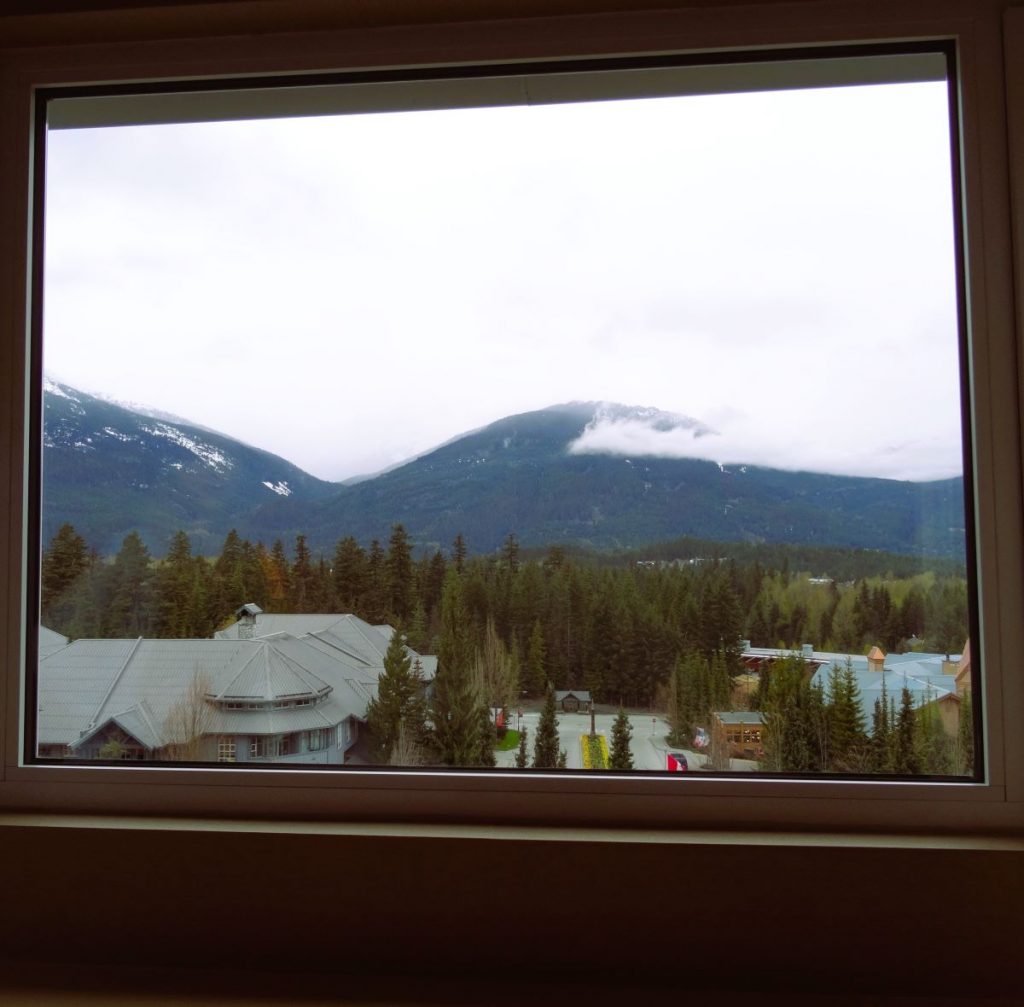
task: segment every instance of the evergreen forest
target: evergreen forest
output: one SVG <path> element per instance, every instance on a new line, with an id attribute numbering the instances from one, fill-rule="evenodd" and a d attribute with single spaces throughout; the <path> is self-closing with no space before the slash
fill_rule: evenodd
<path id="1" fill-rule="evenodd" d="M 925 569 L 907 557 L 868 551 L 772 546 L 768 549 L 683 540 L 632 553 L 592 553 L 555 546 L 523 552 L 512 534 L 497 552 L 475 555 L 460 534 L 446 551 L 418 552 L 402 525 L 395 524 L 386 543 L 342 537 L 330 555 L 313 554 L 301 533 L 292 544 L 252 542 L 230 531 L 216 557 L 195 555 L 185 532 L 175 533 L 163 558 L 154 559 L 137 533 L 128 534 L 115 556 L 102 557 L 67 523 L 44 548 L 41 570 L 41 624 L 73 638 L 205 638 L 232 621 L 239 606 L 252 601 L 269 613 L 352 613 L 373 624 L 390 623 L 415 652 L 439 655 L 433 714 L 444 705 L 444 723 L 430 741 L 447 765 L 493 765 L 492 741 L 485 741 L 490 710 L 548 696 L 552 689 L 588 688 L 598 703 L 665 711 L 680 745 L 711 710 L 733 708 L 743 640 L 759 646 L 862 654 L 876 644 L 886 652 L 918 650 L 956 655 L 964 646 L 968 623 L 967 585 L 963 572 L 951 564 Z M 778 663 L 747 702 L 766 714 L 766 766 L 785 771 L 943 772 L 954 758 L 947 750 L 930 760 L 921 721 L 898 694 L 876 712 L 870 736 L 842 669 L 834 669 L 828 690 L 814 689 L 799 659 Z M 368 714 L 383 762 L 424 752 L 424 709 L 407 716 L 420 692 L 409 683 L 418 673 L 397 652 L 386 659 L 380 695 Z M 899 749 L 900 731 L 914 743 Z"/>

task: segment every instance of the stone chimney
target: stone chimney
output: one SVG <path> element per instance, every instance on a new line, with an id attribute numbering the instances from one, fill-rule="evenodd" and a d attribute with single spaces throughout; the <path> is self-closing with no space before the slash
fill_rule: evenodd
<path id="1" fill-rule="evenodd" d="M 869 671 L 882 673 L 884 670 L 884 664 L 886 656 L 884 652 L 877 646 L 873 646 L 867 655 Z"/>
<path id="2" fill-rule="evenodd" d="M 262 609 L 253 603 L 247 603 L 236 612 L 236 616 L 238 627 L 238 639 L 249 640 L 253 639 L 257 616 L 262 613 Z"/>

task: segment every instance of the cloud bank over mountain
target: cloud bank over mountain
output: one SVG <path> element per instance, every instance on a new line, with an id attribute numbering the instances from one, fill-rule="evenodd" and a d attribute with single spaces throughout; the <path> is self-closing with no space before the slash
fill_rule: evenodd
<path id="1" fill-rule="evenodd" d="M 814 415 L 809 415 L 804 429 L 796 430 L 735 409 L 720 414 L 714 427 L 691 418 L 652 409 L 633 409 L 603 404 L 578 438 L 568 445 L 569 454 L 602 454 L 635 458 L 702 459 L 730 466 L 752 465 L 785 470 L 922 481 L 961 475 L 960 459 L 950 451 L 950 438 L 938 437 L 899 440 L 898 428 L 882 433 L 874 422 L 869 434 L 868 424 L 842 431 L 846 435 L 823 439 L 816 428 Z"/>

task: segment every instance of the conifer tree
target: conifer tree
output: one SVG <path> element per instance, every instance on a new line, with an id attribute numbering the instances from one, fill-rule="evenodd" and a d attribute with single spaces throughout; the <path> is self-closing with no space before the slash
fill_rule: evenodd
<path id="1" fill-rule="evenodd" d="M 954 772 L 955 752 L 955 743 L 948 738 L 943 727 L 940 713 L 934 698 L 930 696 L 915 712 L 914 722 L 915 732 L 915 742 L 922 772 L 935 775 L 946 775 Z"/>
<path id="2" fill-rule="evenodd" d="M 519 548 L 518 541 L 514 533 L 510 533 L 503 544 L 502 555 L 509 571 L 513 575 L 517 573 L 519 568 Z"/>
<path id="3" fill-rule="evenodd" d="M 338 611 L 344 613 L 355 613 L 359 611 L 361 600 L 367 592 L 367 561 L 365 553 L 353 537 L 348 536 L 339 540 L 334 552 L 332 573 L 334 596 Z"/>
<path id="4" fill-rule="evenodd" d="M 110 600 L 106 615 L 104 634 L 110 637 L 136 637 L 146 635 L 150 630 L 150 607 L 151 585 L 150 554 L 138 533 L 133 531 L 126 536 L 110 570 L 108 588 Z"/>
<path id="5" fill-rule="evenodd" d="M 417 599 L 409 626 L 407 641 L 410 647 L 420 653 L 431 653 L 429 631 L 426 613 L 422 600 Z"/>
<path id="6" fill-rule="evenodd" d="M 974 727 L 972 709 L 972 695 L 970 691 L 966 691 L 961 698 L 957 742 L 956 761 L 954 771 L 959 775 L 968 775 L 974 772 Z"/>
<path id="7" fill-rule="evenodd" d="M 316 611 L 315 600 L 317 592 L 316 585 L 316 574 L 305 535 L 301 534 L 296 536 L 295 559 L 290 571 L 291 593 L 290 611 L 307 613 Z"/>
<path id="8" fill-rule="evenodd" d="M 731 680 L 727 668 L 727 661 L 725 651 L 720 649 L 715 651 L 708 665 L 708 699 L 711 710 L 726 710 L 732 708 L 731 691 Z"/>
<path id="9" fill-rule="evenodd" d="M 821 689 L 810 685 L 804 661 L 798 656 L 775 661 L 771 666 L 761 705 L 764 721 L 765 767 L 773 770 L 789 772 L 819 772 L 825 769 L 828 749 L 828 718 Z"/>
<path id="10" fill-rule="evenodd" d="M 55 618 L 57 605 L 66 595 L 71 587 L 88 568 L 90 564 L 89 552 L 85 540 L 78 534 L 70 523 L 63 523 L 42 555 L 41 574 L 41 614 L 43 624 L 49 625 L 52 619 L 62 621 L 69 613 Z"/>
<path id="11" fill-rule="evenodd" d="M 215 613 L 217 623 L 228 614 L 235 612 L 242 605 L 255 599 L 246 596 L 242 541 L 236 529 L 232 528 L 227 534 L 218 556 L 213 565 L 210 604 Z"/>
<path id="12" fill-rule="evenodd" d="M 670 726 L 669 742 L 680 747 L 688 744 L 695 718 L 692 703 L 692 684 L 688 679 L 681 654 L 676 659 L 670 678 L 668 719 Z"/>
<path id="13" fill-rule="evenodd" d="M 72 639 L 104 636 L 109 599 L 108 569 L 94 553 L 86 571 L 69 587 L 64 600 L 51 609 L 49 627 L 64 633 Z"/>
<path id="14" fill-rule="evenodd" d="M 524 725 L 520 731 L 519 746 L 515 762 L 516 768 L 523 769 L 529 767 L 528 748 L 528 744 L 527 737 L 528 733 L 527 729 Z"/>
<path id="15" fill-rule="evenodd" d="M 367 590 L 362 602 L 362 610 L 359 614 L 368 621 L 374 624 L 383 622 L 387 619 L 388 593 L 385 554 L 378 540 L 372 539 L 367 558 Z"/>
<path id="16" fill-rule="evenodd" d="M 612 728 L 612 745 L 609 762 L 609 769 L 616 770 L 629 770 L 634 768 L 633 760 L 630 748 L 630 739 L 632 735 L 632 726 L 624 709 L 620 707 Z"/>
<path id="17" fill-rule="evenodd" d="M 508 662 L 510 683 L 511 687 L 509 701 L 511 705 L 518 702 L 523 690 L 523 671 L 520 659 L 517 638 L 512 634 L 508 651 Z"/>
<path id="18" fill-rule="evenodd" d="M 402 634 L 396 629 L 392 634 L 384 659 L 384 667 L 379 679 L 377 696 L 368 703 L 366 718 L 373 741 L 373 754 L 377 762 L 388 763 L 404 729 L 406 741 L 419 743 L 424 735 L 425 710 L 422 695 L 423 683 L 419 672 L 405 646 Z"/>
<path id="19" fill-rule="evenodd" d="M 889 703 L 884 676 L 880 696 L 875 699 L 872 720 L 872 729 L 869 747 L 869 765 L 872 772 L 877 773 L 883 773 L 889 771 L 891 766 L 891 723 L 889 713 Z"/>
<path id="20" fill-rule="evenodd" d="M 524 684 L 530 695 L 539 695 L 547 689 L 548 680 L 543 632 L 539 620 L 534 623 L 529 643 L 526 664 L 526 675 Z"/>
<path id="21" fill-rule="evenodd" d="M 441 551 L 437 550 L 431 558 L 422 598 L 429 619 L 435 616 L 440 603 L 447 569 L 447 563 Z"/>
<path id="22" fill-rule="evenodd" d="M 283 542 L 278 538 L 273 544 L 266 561 L 265 570 L 268 592 L 268 610 L 274 612 L 290 612 L 291 589 L 290 584 L 290 569 Z"/>
<path id="23" fill-rule="evenodd" d="M 893 743 L 893 772 L 906 775 L 916 774 L 920 772 L 920 762 L 915 740 L 913 696 L 905 685 L 902 690 L 900 707 L 896 720 Z"/>
<path id="24" fill-rule="evenodd" d="M 559 741 L 554 691 L 548 688 L 543 709 L 538 724 L 534 747 L 533 764 L 535 768 L 557 768 L 559 757 Z"/>
<path id="25" fill-rule="evenodd" d="M 455 571 L 460 575 L 464 572 L 467 554 L 467 548 L 465 540 L 461 532 L 456 535 L 453 543 L 452 552 L 452 561 Z"/>
<path id="26" fill-rule="evenodd" d="M 155 609 L 154 628 L 156 635 L 165 638 L 186 638 L 195 635 L 193 624 L 196 616 L 193 607 L 196 574 L 189 539 L 185 532 L 179 531 L 172 537 L 169 549 L 154 578 Z"/>
<path id="27" fill-rule="evenodd" d="M 268 598 L 269 594 L 266 572 L 269 565 L 269 556 L 263 543 L 259 542 L 255 546 L 247 540 L 242 540 L 242 559 L 241 570 L 236 574 L 238 589 L 235 596 L 243 598 L 243 603 L 251 601 L 265 609 L 269 604 Z M 232 616 L 238 605 L 218 612 L 221 619 Z"/>
<path id="28" fill-rule="evenodd" d="M 846 768 L 848 761 L 854 758 L 865 742 L 864 721 L 861 703 L 861 695 L 852 666 L 852 662 L 848 659 L 843 665 L 833 665 L 830 671 L 828 685 L 829 755 L 830 768 L 839 769 Z"/>
<path id="29" fill-rule="evenodd" d="M 441 631 L 438 652 L 438 668 L 435 676 L 432 716 L 437 743 L 443 763 L 455 766 L 470 766 L 479 764 L 482 746 L 480 735 L 480 709 L 483 704 L 474 674 L 461 581 L 453 569 L 447 577 L 441 604 Z"/>
<path id="30" fill-rule="evenodd" d="M 490 708 L 481 703 L 478 708 L 479 724 L 479 755 L 475 764 L 484 767 L 493 767 L 496 763 L 494 752 L 496 737 L 496 732 Z"/>
<path id="31" fill-rule="evenodd" d="M 331 572 L 326 560 L 321 553 L 318 558 L 315 570 L 315 575 L 311 597 L 315 612 L 326 613 L 334 611 L 333 598 L 333 586 Z"/>
<path id="32" fill-rule="evenodd" d="M 400 623 L 405 624 L 412 618 L 414 587 L 412 552 L 408 535 L 402 524 L 398 523 L 392 526 L 385 563 L 388 606 L 391 616 Z"/>

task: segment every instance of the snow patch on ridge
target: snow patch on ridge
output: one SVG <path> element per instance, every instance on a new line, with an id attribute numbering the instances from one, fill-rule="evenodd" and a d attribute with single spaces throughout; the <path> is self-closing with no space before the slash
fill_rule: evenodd
<path id="1" fill-rule="evenodd" d="M 48 377 L 44 377 L 44 392 L 76 403 L 80 403 L 80 399 L 70 393 L 60 384 Z"/>
<path id="2" fill-rule="evenodd" d="M 268 481 L 263 481 L 262 484 L 273 492 L 281 496 L 287 497 L 292 495 L 292 489 L 288 486 L 287 481 L 279 481 L 275 484 Z"/>
<path id="3" fill-rule="evenodd" d="M 234 467 L 234 463 L 222 452 L 213 446 L 193 439 L 177 428 L 165 423 L 157 423 L 153 426 L 140 425 L 140 429 L 152 435 L 165 438 L 189 451 L 195 455 L 209 467 L 220 473 Z"/>

